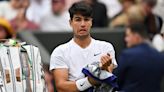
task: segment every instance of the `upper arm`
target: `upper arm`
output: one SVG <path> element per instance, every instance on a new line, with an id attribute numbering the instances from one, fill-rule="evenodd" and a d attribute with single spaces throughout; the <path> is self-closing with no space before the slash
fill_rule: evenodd
<path id="1" fill-rule="evenodd" d="M 77 89 L 75 81 L 69 81 L 69 69 L 68 64 L 63 54 L 65 53 L 63 52 L 62 52 L 61 48 L 56 48 L 53 52 L 51 56 L 50 63 L 50 70 L 52 71 L 54 79 L 55 79 L 55 84 L 58 92 L 78 92 Z"/>
<path id="2" fill-rule="evenodd" d="M 68 69 L 54 69 L 53 71 L 53 75 L 55 82 L 56 87 L 59 88 L 60 88 L 61 85 L 62 87 L 62 83 L 64 83 L 66 81 L 68 81 Z"/>
<path id="3" fill-rule="evenodd" d="M 68 69 L 63 69 L 65 68 L 61 69 L 63 68 L 59 69 L 54 69 L 53 71 L 53 75 L 55 80 L 55 84 L 58 92 L 78 92 L 78 89 L 77 89 L 75 81 L 69 81 L 68 78 Z"/>

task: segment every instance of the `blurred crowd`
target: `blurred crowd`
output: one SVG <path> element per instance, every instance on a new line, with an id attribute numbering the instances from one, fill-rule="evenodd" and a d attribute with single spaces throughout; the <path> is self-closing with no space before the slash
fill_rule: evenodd
<path id="1" fill-rule="evenodd" d="M 9 29 L 11 30 L 6 32 L 12 33 L 13 37 L 15 37 L 17 32 L 26 30 L 31 31 L 36 31 L 38 30 L 46 32 L 46 31 L 57 32 L 63 31 L 63 32 L 72 30 L 69 24 L 69 15 L 68 10 L 71 5 L 76 2 L 80 1 L 82 0 L 0 0 L 0 22 L 2 22 L 0 26 L 0 29 L 3 30 Z M 160 51 L 164 51 L 164 38 L 163 36 L 164 32 L 162 30 L 163 21 L 162 16 L 164 15 L 163 11 L 164 5 L 164 1 L 162 0 L 84 0 L 86 3 L 90 5 L 93 9 L 93 28 L 108 28 L 125 27 L 129 24 L 136 22 L 144 23 L 150 36 L 150 40 L 153 41 L 154 46 Z"/>
<path id="2" fill-rule="evenodd" d="M 0 0 L 0 39 L 11 38 L 15 38 L 17 32 L 28 30 L 29 31 L 40 31 L 63 32 L 71 31 L 72 30 L 69 24 L 69 19 L 70 17 L 68 11 L 69 7 L 74 3 L 82 0 Z M 85 2 L 93 8 L 93 28 L 110 28 L 125 27 L 130 24 L 137 22 L 143 23 L 146 27 L 149 34 L 149 38 L 153 45 L 158 51 L 163 52 L 164 50 L 164 26 L 162 30 L 164 15 L 164 1 L 162 0 L 84 0 Z"/>
<path id="3" fill-rule="evenodd" d="M 24 31 L 39 31 L 64 32 L 70 31 L 72 30 L 69 23 L 69 19 L 70 17 L 68 11 L 69 7 L 74 3 L 82 0 L 0 0 L 0 39 L 16 38 L 16 36 L 17 32 Z M 85 2 L 93 8 L 93 28 L 115 28 L 120 27 L 122 28 L 127 26 L 130 24 L 137 22 L 142 23 L 146 26 L 146 30 L 149 34 L 149 39 L 152 43 L 153 46 L 160 52 L 164 52 L 164 29 L 163 25 L 164 13 L 164 1 L 162 0 L 84 0 Z M 49 80 L 51 79 L 46 79 Z"/>

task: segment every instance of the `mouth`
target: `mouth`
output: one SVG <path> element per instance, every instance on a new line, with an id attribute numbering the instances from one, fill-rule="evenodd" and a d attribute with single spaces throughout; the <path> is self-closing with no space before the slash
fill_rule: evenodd
<path id="1" fill-rule="evenodd" d="M 80 32 L 83 31 L 81 32 L 86 32 L 88 30 L 84 29 L 81 29 Z"/>

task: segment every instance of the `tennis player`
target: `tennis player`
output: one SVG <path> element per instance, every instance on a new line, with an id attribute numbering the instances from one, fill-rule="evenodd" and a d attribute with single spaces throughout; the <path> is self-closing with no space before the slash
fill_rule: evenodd
<path id="1" fill-rule="evenodd" d="M 93 39 L 90 34 L 90 30 L 92 26 L 92 8 L 88 5 L 85 2 L 81 1 L 82 2 L 74 3 L 69 10 L 70 16 L 70 24 L 73 29 L 73 38 L 68 42 L 59 46 L 55 49 L 51 55 L 50 65 L 50 69 L 53 73 L 53 76 L 55 80 L 55 84 L 58 92 L 74 92 L 85 91 L 89 88 L 93 86 L 98 84 L 99 83 L 95 80 L 89 77 L 85 77 L 83 73 L 81 72 L 83 67 L 94 62 L 100 62 L 100 64 L 101 68 L 111 72 L 117 65 L 115 57 L 115 52 L 113 47 L 111 43 L 106 42 Z"/>

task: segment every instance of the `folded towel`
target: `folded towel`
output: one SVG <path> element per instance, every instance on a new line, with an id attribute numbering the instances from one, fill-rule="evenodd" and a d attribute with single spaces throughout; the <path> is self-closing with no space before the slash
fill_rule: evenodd
<path id="1" fill-rule="evenodd" d="M 110 92 L 112 92 L 110 91 L 114 88 L 117 88 L 118 86 L 116 82 L 116 79 L 117 77 L 111 73 L 105 70 L 102 70 L 99 66 L 99 62 L 95 62 L 91 64 L 89 64 L 85 67 L 82 69 L 82 72 L 87 76 L 91 77 L 97 81 L 98 81 L 102 84 L 100 86 L 96 86 L 92 88 L 92 91 L 91 90 L 90 88 L 90 91 L 87 92 Z"/>

